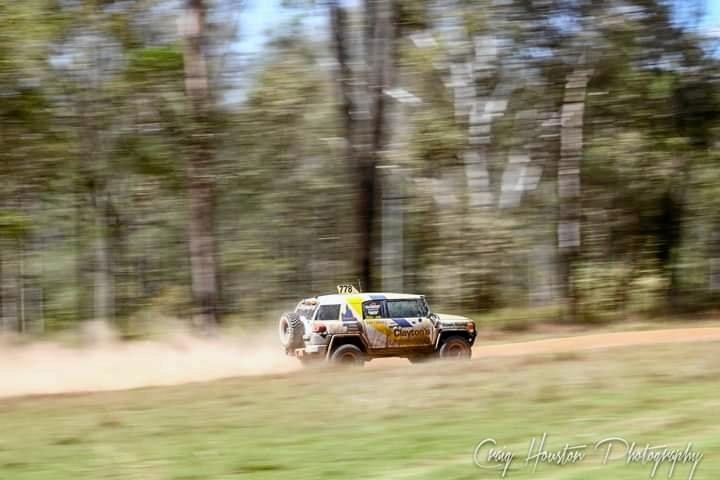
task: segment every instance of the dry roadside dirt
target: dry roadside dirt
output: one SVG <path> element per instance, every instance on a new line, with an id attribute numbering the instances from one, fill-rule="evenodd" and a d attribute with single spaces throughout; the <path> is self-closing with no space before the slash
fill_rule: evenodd
<path id="1" fill-rule="evenodd" d="M 30 395 L 58 394 L 129 389 L 153 386 L 164 386 L 242 376 L 255 376 L 287 373 L 301 368 L 295 359 L 282 355 L 274 331 L 249 337 L 235 338 L 198 339 L 189 335 L 175 335 L 164 340 L 121 342 L 109 337 L 81 346 L 70 346 L 47 342 L 20 345 L 9 343 L 0 344 L 0 398 Z M 720 341 L 720 327 L 697 327 L 593 334 L 500 344 L 484 345 L 480 340 L 474 350 L 474 359 L 554 353 L 573 352 L 632 346 L 679 343 Z M 373 361 L 367 365 L 372 368 L 382 368 L 395 365 L 408 365 L 406 360 L 398 358 Z"/>
<path id="2" fill-rule="evenodd" d="M 590 334 L 585 335 L 485 346 L 477 344 L 473 352 L 473 358 L 501 357 L 537 354 L 574 352 L 619 347 L 665 344 L 720 341 L 720 327 L 704 327 L 702 328 L 677 328 L 657 330 L 634 331 Z"/>

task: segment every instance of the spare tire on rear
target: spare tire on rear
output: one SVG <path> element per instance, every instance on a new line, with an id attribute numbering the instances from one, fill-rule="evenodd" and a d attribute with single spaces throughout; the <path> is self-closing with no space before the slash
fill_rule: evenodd
<path id="1" fill-rule="evenodd" d="M 297 348 L 301 348 L 304 344 L 303 337 L 305 333 L 304 325 L 299 315 L 293 312 L 282 314 L 279 324 L 279 332 L 280 340 L 286 351 L 290 352 Z"/>

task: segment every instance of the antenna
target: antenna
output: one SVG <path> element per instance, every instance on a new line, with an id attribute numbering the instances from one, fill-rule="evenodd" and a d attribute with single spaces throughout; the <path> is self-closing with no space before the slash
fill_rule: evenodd
<path id="1" fill-rule="evenodd" d="M 358 278 L 357 281 L 358 287 L 358 291 L 361 292 L 363 291 L 363 288 L 362 283 L 360 278 Z"/>

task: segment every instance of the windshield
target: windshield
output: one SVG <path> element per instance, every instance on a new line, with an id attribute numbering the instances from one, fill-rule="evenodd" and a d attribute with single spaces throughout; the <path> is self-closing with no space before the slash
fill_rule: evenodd
<path id="1" fill-rule="evenodd" d="M 389 300 L 386 302 L 389 318 L 403 317 L 422 317 L 427 315 L 427 310 L 426 305 L 423 299 L 409 299 L 407 300 Z"/>

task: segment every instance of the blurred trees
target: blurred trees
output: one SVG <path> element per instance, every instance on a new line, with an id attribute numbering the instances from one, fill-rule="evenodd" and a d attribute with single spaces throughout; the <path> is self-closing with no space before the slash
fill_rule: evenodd
<path id="1" fill-rule="evenodd" d="M 669 5 L 655 0 L 596 1 L 367 0 L 357 5 L 344 2 L 295 2 L 294 15 L 254 62 L 228 56 L 235 41 L 226 11 L 244 15 L 239 1 L 75 1 L 31 0 L 0 3 L 0 157 L 3 192 L 0 196 L 0 315 L 4 329 L 37 331 L 91 318 L 109 319 L 128 329 L 162 315 L 194 317 L 199 324 L 214 324 L 222 314 L 266 314 L 297 298 L 331 290 L 336 283 L 360 280 L 365 288 L 383 289 L 395 284 L 429 294 L 433 303 L 470 311 L 509 307 L 558 307 L 574 322 L 716 306 L 720 284 L 720 242 L 718 138 L 718 61 L 710 41 L 674 22 Z M 312 33 L 306 22 L 324 23 L 324 34 Z"/>

